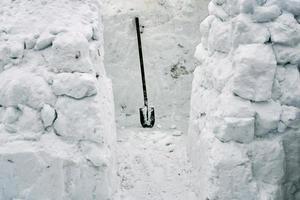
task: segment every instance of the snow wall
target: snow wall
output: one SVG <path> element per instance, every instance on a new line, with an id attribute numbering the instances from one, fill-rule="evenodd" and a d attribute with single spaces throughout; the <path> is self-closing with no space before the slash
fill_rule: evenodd
<path id="1" fill-rule="evenodd" d="M 300 200 L 300 76 L 299 72 L 300 56 L 300 0 L 212 0 L 209 5 L 209 16 L 202 22 L 200 27 L 202 38 L 195 55 L 202 64 L 195 70 L 192 93 L 191 116 L 189 131 L 189 146 L 190 156 L 195 169 L 195 189 L 201 200 L 227 200 L 231 199 L 256 200 Z"/>
<path id="2" fill-rule="evenodd" d="M 157 125 L 161 125 L 164 129 L 176 124 L 178 128 L 187 129 L 190 106 L 190 96 L 192 80 L 192 73 L 197 65 L 199 64 L 193 56 L 196 47 L 200 41 L 199 22 L 207 16 L 207 7 L 209 0 L 107 0 L 103 2 L 105 15 L 104 20 L 105 62 L 108 75 L 112 78 L 114 90 L 115 103 L 117 118 L 120 125 L 131 126 L 138 126 L 139 122 L 138 109 L 143 106 L 143 99 L 141 78 L 136 33 L 136 28 L 133 20 L 135 16 L 140 16 L 140 24 L 144 26 L 142 38 L 147 87 L 150 104 L 155 107 Z"/>
<path id="3" fill-rule="evenodd" d="M 94 0 L 33 0 L 29 1 L 15 0 L 1 0 L 0 5 L 0 131 L 0 199 L 15 199 L 30 200 L 53 199 L 59 200 L 74 199 L 111 199 L 115 189 L 114 155 L 115 129 L 113 100 L 111 82 L 106 76 L 103 63 L 103 31 L 98 2 Z"/>

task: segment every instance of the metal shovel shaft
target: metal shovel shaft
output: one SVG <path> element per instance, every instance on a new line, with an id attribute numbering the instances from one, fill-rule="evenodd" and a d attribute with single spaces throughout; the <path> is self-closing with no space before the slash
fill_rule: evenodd
<path id="1" fill-rule="evenodd" d="M 148 101 L 147 92 L 145 76 L 144 64 L 143 59 L 143 55 L 141 39 L 140 30 L 139 18 L 137 17 L 136 16 L 135 20 L 137 36 L 138 44 L 139 53 L 140 63 L 141 72 L 142 80 L 143 92 L 144 100 L 144 104 L 147 108 L 148 106 Z"/>

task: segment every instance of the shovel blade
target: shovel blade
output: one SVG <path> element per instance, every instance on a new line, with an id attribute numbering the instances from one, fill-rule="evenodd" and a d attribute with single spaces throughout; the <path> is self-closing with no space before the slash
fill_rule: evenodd
<path id="1" fill-rule="evenodd" d="M 140 108 L 140 121 L 143 128 L 152 128 L 154 126 L 155 122 L 155 115 L 154 108 L 152 107 L 143 107 L 145 108 Z"/>

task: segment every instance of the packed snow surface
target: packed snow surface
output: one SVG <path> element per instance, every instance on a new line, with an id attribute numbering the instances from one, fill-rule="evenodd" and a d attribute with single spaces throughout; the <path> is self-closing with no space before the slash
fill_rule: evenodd
<path id="1" fill-rule="evenodd" d="M 126 129 L 118 129 L 118 149 L 117 147 L 118 176 L 120 180 L 120 191 L 119 196 L 121 200 L 182 200 L 184 199 L 193 200 L 197 199 L 192 191 L 191 182 L 191 167 L 188 161 L 186 151 L 186 137 L 182 132 L 177 130 L 149 129 L 149 130 L 134 128 L 130 128 Z"/>

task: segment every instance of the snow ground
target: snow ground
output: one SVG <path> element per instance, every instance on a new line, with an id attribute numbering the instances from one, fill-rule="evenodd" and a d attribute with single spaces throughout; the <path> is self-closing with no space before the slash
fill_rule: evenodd
<path id="1" fill-rule="evenodd" d="M 121 200 L 180 200 L 187 199 L 192 200 L 197 199 L 191 189 L 191 167 L 188 161 L 186 151 L 186 137 L 181 131 L 175 130 L 149 129 L 128 128 L 118 130 L 117 152 L 118 172 L 118 176 L 120 179 L 120 191 L 118 195 Z"/>

